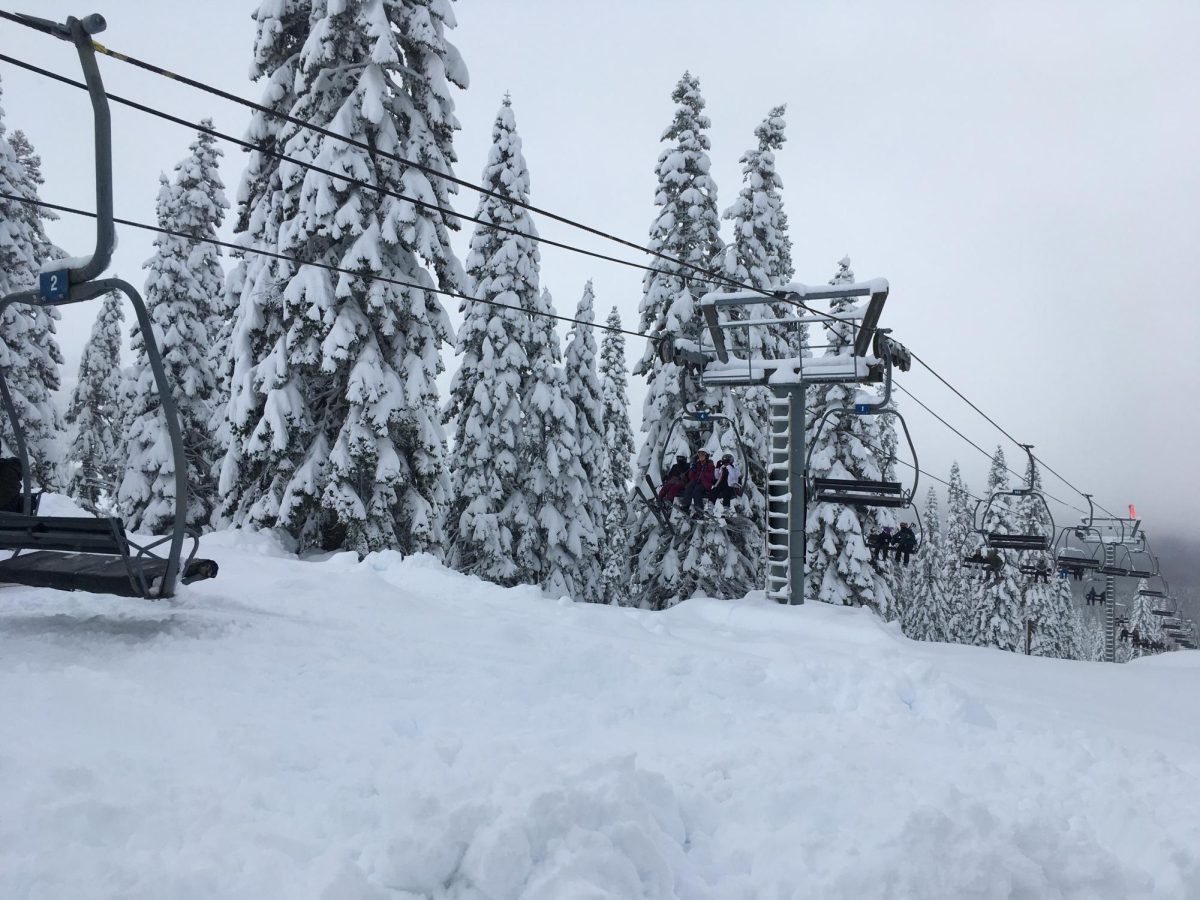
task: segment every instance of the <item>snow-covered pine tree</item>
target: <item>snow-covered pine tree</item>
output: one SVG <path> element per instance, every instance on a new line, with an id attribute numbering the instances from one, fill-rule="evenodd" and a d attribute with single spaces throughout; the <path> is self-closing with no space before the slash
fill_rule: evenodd
<path id="1" fill-rule="evenodd" d="M 482 195 L 475 216 L 511 231 L 501 232 L 487 225 L 475 226 L 466 263 L 471 295 L 484 302 L 462 302 L 463 323 L 458 333 L 459 370 L 454 374 L 444 418 L 454 424 L 455 435 L 451 469 L 453 501 L 448 515 L 449 563 L 460 571 L 508 586 L 526 580 L 516 560 L 521 529 L 528 527 L 532 516 L 523 488 L 521 462 L 523 381 L 530 367 L 526 349 L 533 323 L 528 311 L 537 309 L 539 266 L 536 229 L 527 211 L 502 198 L 529 203 L 529 173 L 522 154 L 510 100 L 506 97 L 493 126 L 492 147 L 480 182 L 499 197 Z"/>
<path id="2" fill-rule="evenodd" d="M 733 238 L 722 254 L 722 268 L 729 281 L 768 291 L 777 289 L 792 276 L 791 249 L 781 197 L 782 183 L 777 173 L 774 153 L 784 143 L 783 105 L 772 109 L 765 120 L 754 130 L 759 143 L 741 157 L 744 184 L 736 200 L 722 215 L 733 223 Z M 722 446 L 723 450 L 734 451 L 742 467 L 746 489 L 739 507 L 749 517 L 749 527 L 730 531 L 729 540 L 738 557 L 756 562 L 755 582 L 761 582 L 765 556 L 763 543 L 766 527 L 766 497 L 762 488 L 766 483 L 770 428 L 768 413 L 771 390 L 765 386 L 751 386 L 739 392 L 725 391 L 718 394 L 719 410 L 737 424 L 742 447 Z M 758 326 L 730 331 L 729 336 L 736 350 L 768 359 L 799 355 L 808 343 L 805 327 Z M 767 303 L 733 312 L 737 316 L 761 319 L 784 319 L 794 317 L 794 309 L 785 303 Z"/>
<path id="3" fill-rule="evenodd" d="M 755 130 L 758 145 L 741 156 L 743 183 L 738 199 L 723 213 L 723 218 L 733 222 L 733 238 L 722 254 L 722 272 L 732 281 L 763 289 L 776 289 L 792 279 L 791 243 L 781 197 L 782 183 L 776 168 L 775 153 L 785 142 L 784 105 L 772 109 Z M 761 326 L 731 332 L 731 338 L 738 338 L 753 351 L 769 358 L 800 354 L 807 343 L 807 326 L 802 325 L 792 328 Z M 746 314 L 752 318 L 788 318 L 794 316 L 795 308 L 787 303 L 767 303 L 760 307 L 749 307 Z"/>
<path id="4" fill-rule="evenodd" d="M 678 448 L 665 446 L 673 425 L 689 401 L 704 399 L 696 382 L 672 362 L 663 362 L 656 353 L 660 339 L 673 338 L 697 341 L 702 325 L 694 301 L 712 286 L 695 272 L 713 270 L 719 262 L 721 251 L 716 187 L 710 176 L 708 122 L 697 78 L 686 72 L 671 93 L 676 106 L 673 121 L 661 138 L 669 145 L 658 155 L 655 203 L 659 210 L 650 230 L 649 248 L 670 258 L 656 262 L 655 270 L 645 274 L 640 312 L 641 327 L 651 337 L 634 373 L 646 377 L 647 389 L 641 428 L 645 437 L 637 462 L 636 480 L 641 482 L 647 474 L 657 482 L 662 476 L 662 462 Z M 720 597 L 740 596 L 757 584 L 761 560 L 742 557 L 723 529 L 679 521 L 680 537 L 676 540 L 649 509 L 640 504 L 635 508 L 628 547 L 634 564 L 632 602 L 659 610 L 697 593 Z"/>
<path id="5" fill-rule="evenodd" d="M 906 635 L 916 640 L 935 641 L 946 641 L 947 619 L 950 611 L 946 581 L 947 556 L 936 492 L 931 486 L 927 493 L 923 518 L 924 538 L 918 552 L 904 572 L 905 594 L 908 601 L 902 611 L 902 625 Z"/>
<path id="6" fill-rule="evenodd" d="M 215 502 L 214 474 L 216 451 L 210 428 L 215 379 L 209 354 L 214 309 L 223 306 L 223 276 L 218 249 L 212 243 L 175 236 L 180 233 L 201 239 L 214 239 L 227 207 L 218 171 L 220 152 L 211 136 L 201 131 L 170 181 L 163 175 L 157 202 L 158 226 L 176 234 L 160 234 L 154 239 L 155 253 L 147 263 L 146 302 L 178 412 L 188 469 L 188 524 L 194 528 L 208 524 Z M 132 528 L 156 533 L 167 528 L 173 519 L 175 503 L 175 464 L 166 433 L 159 396 L 145 350 L 144 336 L 135 329 L 133 338 L 135 394 L 123 476 L 117 501 Z"/>
<path id="7" fill-rule="evenodd" d="M 606 321 L 607 328 L 601 341 L 600 376 L 603 400 L 604 443 L 608 450 L 607 468 L 601 492 L 604 507 L 603 538 L 601 549 L 602 569 L 602 596 L 607 603 L 621 603 L 628 594 L 630 578 L 629 559 L 626 537 L 631 511 L 629 504 L 632 476 L 632 460 L 635 447 L 629 415 L 628 380 L 625 357 L 625 336 L 621 333 L 622 323 L 618 310 L 614 305 Z"/>
<path id="8" fill-rule="evenodd" d="M 568 397 L 567 379 L 562 367 L 559 340 L 552 317 L 555 312 L 550 292 L 543 289 L 531 319 L 527 349 L 530 367 L 521 397 L 524 414 L 518 452 L 518 473 L 529 514 L 528 522 L 518 523 L 517 559 L 521 580 L 539 584 L 550 594 L 584 600 L 593 598 L 596 590 L 594 560 L 598 524 L 592 517 L 594 511 L 589 508 L 587 477 L 581 462 L 580 428 L 576 409 Z"/>
<path id="9" fill-rule="evenodd" d="M 580 546 L 578 553 L 578 586 L 574 598 L 591 602 L 605 602 L 603 571 L 605 561 L 604 548 L 607 544 L 605 531 L 606 500 L 610 495 L 609 485 L 615 483 L 609 468 L 609 451 L 605 442 L 605 399 L 597 363 L 598 349 L 592 323 L 594 319 L 594 289 L 590 279 L 585 286 L 574 317 L 578 323 L 572 326 L 564 357 L 567 403 L 574 408 L 576 420 L 574 436 L 582 471 L 581 494 L 573 510 L 568 511 L 568 530 L 576 532 Z"/>
<path id="10" fill-rule="evenodd" d="M 892 585 L 881 570 L 891 563 L 872 564 L 865 540 L 863 519 L 855 509 L 837 504 L 810 504 L 807 517 L 806 597 L 838 605 L 869 605 L 884 619 L 894 618 L 897 612 Z M 870 417 L 858 417 L 852 412 L 858 393 L 856 386 L 833 384 L 816 386 L 809 391 L 810 424 L 807 442 L 811 449 L 810 474 L 821 477 L 880 480 L 883 475 L 876 442 L 877 427 Z M 851 330 L 836 323 L 827 327 L 827 356 L 842 353 L 854 342 Z M 831 285 L 853 283 L 854 277 L 848 258 L 842 258 Z M 833 301 L 830 311 L 839 312 L 855 305 L 853 300 Z M 832 410 L 831 418 L 822 426 L 819 420 Z"/>
<path id="11" fill-rule="evenodd" d="M 1160 618 L 1151 612 L 1152 604 L 1141 592 L 1147 589 L 1148 581 L 1141 579 L 1129 607 L 1129 622 L 1127 627 L 1132 637 L 1135 633 L 1139 641 L 1131 644 L 1131 658 L 1138 658 L 1160 652 L 1149 647 L 1151 643 L 1166 643 L 1166 635 Z"/>
<path id="12" fill-rule="evenodd" d="M 1078 654 L 1075 612 L 1069 583 L 1055 576 L 1057 568 L 1053 549 L 1043 552 L 1024 552 L 1019 555 L 1021 565 L 1040 566 L 1051 576 L 1047 582 L 1029 574 L 1022 578 L 1023 620 L 1034 625 L 1029 648 L 1032 654 L 1056 658 L 1075 658 Z M 1052 534 L 1053 524 L 1047 517 L 1045 506 L 1032 494 L 1019 499 L 1016 506 L 1019 529 L 1024 534 Z M 1040 492 L 1042 485 L 1039 471 L 1034 460 L 1029 459 L 1026 470 L 1026 484 Z"/>
<path id="13" fill-rule="evenodd" d="M 946 610 L 944 614 L 944 640 L 955 643 L 971 643 L 974 630 L 975 595 L 980 583 L 962 561 L 973 547 L 975 501 L 964 481 L 959 464 L 953 461 L 948 481 L 944 579 Z"/>
<path id="14" fill-rule="evenodd" d="M 1004 563 L 997 573 L 983 575 L 975 598 L 973 644 L 1011 651 L 1024 651 L 1025 621 L 1017 553 L 1010 550 L 999 550 Z M 987 533 L 1019 534 L 1018 514 L 1007 496 L 996 496 L 989 506 L 982 527 Z M 1002 447 L 997 447 L 989 473 L 987 487 L 989 497 L 1009 489 L 1009 478 Z"/>
<path id="15" fill-rule="evenodd" d="M 120 395 L 122 373 L 120 356 L 122 339 L 123 295 L 111 292 L 104 299 L 81 357 L 77 381 L 65 418 L 73 433 L 68 459 L 72 466 L 67 489 L 68 494 L 87 510 L 94 512 L 111 508 L 123 470 L 123 434 Z"/>
<path id="16" fill-rule="evenodd" d="M 25 433 L 32 481 L 43 488 L 58 488 L 60 481 L 60 437 L 64 427 L 52 395 L 61 387 L 60 368 L 63 360 L 55 335 L 55 321 L 60 317 L 57 309 L 18 305 L 8 306 L 0 323 L 0 364 Z M 36 287 L 39 265 L 47 260 L 64 255 L 45 236 L 44 221 L 54 215 L 36 205 L 0 198 L 0 220 L 6 224 L 0 237 L 0 295 Z M 0 108 L 0 193 L 37 200 L 42 181 L 39 158 L 21 131 L 6 137 L 3 112 Z M 0 454 L 16 455 L 11 426 L 6 420 L 0 421 Z"/>
<path id="17" fill-rule="evenodd" d="M 346 547 L 362 553 L 389 546 L 409 553 L 441 547 L 440 519 L 448 491 L 435 380 L 441 368 L 440 347 L 451 335 L 450 323 L 431 288 L 461 290 L 462 275 L 449 243 L 452 216 L 378 191 L 396 191 L 448 209 L 451 185 L 395 161 L 404 157 L 448 173 L 454 160 L 452 136 L 457 127 L 448 85 L 466 86 L 466 69 L 444 32 L 454 24 L 449 4 L 398 0 L 313 0 L 306 32 L 298 17 L 279 19 L 279 3 L 263 4 L 256 64 L 258 74 L 294 68 L 292 116 L 339 132 L 374 149 L 369 151 L 286 122 L 272 138 L 291 158 L 350 174 L 370 189 L 287 162 L 279 164 L 277 178 L 254 172 L 242 218 L 250 241 L 261 235 L 274 251 L 360 272 L 354 277 L 278 261 L 251 277 L 245 273 L 234 343 L 235 361 L 229 408 L 231 438 L 220 478 L 226 513 L 235 524 L 280 528 L 305 547 Z"/>
<path id="18" fill-rule="evenodd" d="M 230 457 L 233 380 L 236 358 L 240 358 L 244 368 L 281 333 L 282 286 L 290 270 L 267 256 L 233 251 L 234 265 L 227 277 L 224 312 L 227 320 L 212 336 L 211 364 L 217 384 L 211 429 L 222 458 L 218 462 L 218 479 L 225 464 L 237 467 L 237 451 Z M 275 251 L 282 210 L 283 193 L 279 175 L 279 158 L 270 151 L 283 152 L 285 121 L 277 115 L 255 110 L 247 130 L 247 140 L 262 148 L 249 151 L 236 198 L 235 242 L 249 249 Z M 298 57 L 309 31 L 313 0 L 261 0 L 252 17 L 256 23 L 250 78 L 264 83 L 259 103 L 276 114 L 288 114 L 296 100 Z M 229 525 L 235 507 L 225 499 L 214 513 L 216 524 Z M 253 335 L 258 343 L 250 346 L 243 342 Z M 242 371 L 243 385 L 248 372 Z"/>

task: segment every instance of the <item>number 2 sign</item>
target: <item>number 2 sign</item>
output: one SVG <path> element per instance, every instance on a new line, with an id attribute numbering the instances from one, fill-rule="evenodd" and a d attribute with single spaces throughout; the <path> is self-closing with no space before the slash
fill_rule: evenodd
<path id="1" fill-rule="evenodd" d="M 70 289 L 69 274 L 67 269 L 41 273 L 39 281 L 39 290 L 43 301 L 51 301 L 67 298 Z"/>

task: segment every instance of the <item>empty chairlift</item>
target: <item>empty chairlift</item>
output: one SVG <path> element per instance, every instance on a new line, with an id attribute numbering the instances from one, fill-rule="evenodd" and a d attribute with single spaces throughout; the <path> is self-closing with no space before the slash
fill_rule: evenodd
<path id="1" fill-rule="evenodd" d="M 24 16 L 38 27 L 75 45 L 92 99 L 95 126 L 97 227 L 96 250 L 87 258 L 61 261 L 63 267 L 42 273 L 38 290 L 17 292 L 0 298 L 0 316 L 13 304 L 48 307 L 87 301 L 117 290 L 127 295 L 132 303 L 154 378 L 171 446 L 175 471 L 175 516 L 171 535 L 139 544 L 128 536 L 118 518 L 37 516 L 23 427 L 12 397 L 0 371 L 0 399 L 11 429 L 22 472 L 22 511 L 0 513 L 0 548 L 14 551 L 12 558 L 0 561 L 0 582 L 64 590 L 78 590 L 151 598 L 171 597 L 177 581 L 188 582 L 216 576 L 216 562 L 195 558 L 199 540 L 186 529 L 186 512 L 188 499 L 187 468 L 177 411 L 147 311 L 136 289 L 120 279 L 97 279 L 109 264 L 115 243 L 112 190 L 111 139 L 107 101 L 96 62 L 92 35 L 105 29 L 104 19 L 97 15 L 80 20 L 70 17 L 64 25 Z M 190 556 L 183 560 L 183 547 L 189 538 L 193 541 Z"/>
<path id="2" fill-rule="evenodd" d="M 976 532 L 981 536 L 986 548 L 998 550 L 1029 551 L 1047 552 L 1055 544 L 1056 530 L 1052 514 L 1044 495 L 1029 482 L 1025 487 L 994 492 L 984 501 L 977 505 Z M 1024 532 L 1009 532 L 989 529 L 990 515 L 996 504 L 1006 497 L 1034 500 L 1042 509 L 1044 526 L 1039 529 L 1030 529 Z M 1024 445 L 1031 462 L 1031 474 L 1033 461 L 1031 445 Z"/>

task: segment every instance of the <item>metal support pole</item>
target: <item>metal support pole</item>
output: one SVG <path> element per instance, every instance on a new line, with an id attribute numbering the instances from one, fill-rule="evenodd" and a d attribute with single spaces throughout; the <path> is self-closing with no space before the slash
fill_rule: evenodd
<path id="1" fill-rule="evenodd" d="M 788 389 L 790 414 L 789 521 L 789 533 L 790 605 L 799 605 L 804 603 L 805 568 L 806 556 L 806 521 L 807 515 L 805 466 L 807 454 L 806 442 L 805 395 L 805 385 L 803 381 Z"/>
<path id="2" fill-rule="evenodd" d="M 1116 583 L 1114 574 L 1107 574 L 1105 580 L 1105 614 L 1104 633 L 1105 639 L 1104 658 L 1106 662 L 1116 662 L 1115 648 L 1116 642 L 1115 608 L 1116 602 L 1115 589 Z M 1115 563 L 1115 544 L 1110 542 L 1105 544 L 1105 567 L 1113 567 Z"/>

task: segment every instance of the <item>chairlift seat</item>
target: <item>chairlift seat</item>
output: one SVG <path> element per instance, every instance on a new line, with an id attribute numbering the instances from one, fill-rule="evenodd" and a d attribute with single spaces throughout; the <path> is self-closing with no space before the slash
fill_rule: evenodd
<path id="1" fill-rule="evenodd" d="M 167 567 L 167 561 L 130 542 L 119 518 L 25 516 L 6 513 L 0 515 L 0 549 L 31 551 L 0 562 L 0 582 L 70 591 L 76 590 L 148 598 L 157 596 Z M 213 560 L 197 559 L 193 556 L 180 564 L 180 580 L 184 583 L 215 577 L 219 568 Z"/>
<path id="2" fill-rule="evenodd" d="M 1093 558 L 1081 557 L 1061 554 L 1057 556 L 1057 565 L 1062 568 L 1081 571 L 1093 569 L 1097 569 L 1102 565 L 1099 561 Z"/>
<path id="3" fill-rule="evenodd" d="M 888 507 L 897 508 L 910 506 L 910 502 L 901 483 L 892 481 L 884 481 L 817 477 L 811 479 L 812 503 L 836 503 L 844 505 L 862 507 Z"/>
<path id="4" fill-rule="evenodd" d="M 987 535 L 986 540 L 988 547 L 999 549 L 1044 551 L 1050 548 L 1050 538 L 1045 535 L 1004 534 L 993 532 Z"/>

